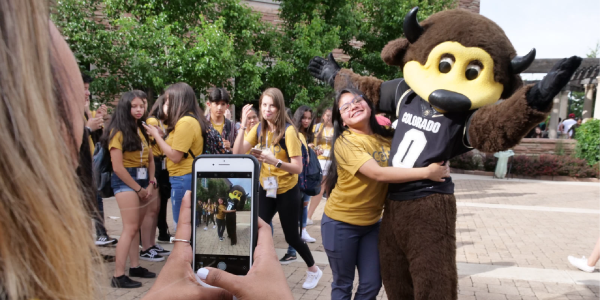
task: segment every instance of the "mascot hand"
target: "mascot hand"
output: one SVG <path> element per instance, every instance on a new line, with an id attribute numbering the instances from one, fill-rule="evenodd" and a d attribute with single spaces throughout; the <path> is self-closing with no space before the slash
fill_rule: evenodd
<path id="1" fill-rule="evenodd" d="M 528 91 L 526 98 L 530 107 L 540 111 L 546 111 L 551 104 L 553 99 L 568 82 L 581 63 L 582 59 L 576 56 L 571 56 L 573 57 L 563 59 L 555 65 L 545 77 Z"/>
<path id="2" fill-rule="evenodd" d="M 334 58 L 332 53 L 329 53 L 327 60 L 321 57 L 314 57 L 309 63 L 308 69 L 311 75 L 316 78 L 327 83 L 333 87 L 334 85 L 335 77 L 341 68 L 337 63 Z"/>

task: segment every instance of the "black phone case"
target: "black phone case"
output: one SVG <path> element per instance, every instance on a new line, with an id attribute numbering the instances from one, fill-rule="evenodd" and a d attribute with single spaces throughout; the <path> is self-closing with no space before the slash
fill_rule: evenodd
<path id="1" fill-rule="evenodd" d="M 254 156 L 247 154 L 234 154 L 230 155 L 228 154 L 224 155 L 222 154 L 218 155 L 212 154 L 203 154 L 196 157 L 193 162 L 192 171 L 193 176 L 196 172 L 195 167 L 197 159 L 198 160 L 214 158 L 219 159 L 244 158 L 253 161 L 254 167 L 254 176 L 253 188 L 254 192 L 252 196 L 252 207 L 251 211 L 252 215 L 252 235 L 251 240 L 252 248 L 251 246 L 250 256 L 252 259 L 252 263 L 254 263 L 254 252 L 257 244 L 258 232 L 258 204 L 259 190 L 260 164 Z M 194 176 L 191 188 L 193 200 L 192 213 L 192 235 L 189 240 L 194 242 L 194 238 L 197 228 L 194 223 L 195 223 L 196 208 L 195 201 L 197 179 Z M 192 243 L 192 247 L 194 258 L 192 264 L 192 270 L 197 271 L 194 265 L 196 252 L 195 243 Z"/>

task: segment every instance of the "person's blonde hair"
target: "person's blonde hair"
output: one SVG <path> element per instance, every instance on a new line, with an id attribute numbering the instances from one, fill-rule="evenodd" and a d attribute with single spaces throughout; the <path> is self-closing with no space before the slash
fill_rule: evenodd
<path id="1" fill-rule="evenodd" d="M 297 133 L 298 131 L 293 122 L 286 112 L 284 97 L 281 91 L 277 88 L 267 88 L 262 94 L 259 100 L 259 108 L 260 114 L 259 114 L 261 125 L 261 132 L 257 133 L 261 138 L 266 136 L 269 127 L 267 121 L 263 118 L 262 113 L 262 103 L 265 96 L 272 97 L 274 106 L 278 109 L 277 113 L 273 122 L 272 122 L 275 128 L 272 141 L 269 141 L 269 145 L 263 145 L 269 147 L 273 145 L 277 145 L 282 138 L 285 134 L 286 124 L 289 124 L 295 128 Z M 262 144 L 264 141 L 258 141 Z"/>
<path id="2" fill-rule="evenodd" d="M 96 274 L 93 270 L 93 253 L 96 253 L 91 233 L 91 220 L 83 202 L 74 168 L 77 150 L 74 142 L 69 109 L 62 98 L 64 88 L 54 79 L 64 71 L 54 55 L 51 41 L 48 2 L 44 0 L 2 0 L 0 4 L 0 57 L 0 129 L 0 234 L 0 298 L 5 299 L 90 299 L 95 297 Z"/>

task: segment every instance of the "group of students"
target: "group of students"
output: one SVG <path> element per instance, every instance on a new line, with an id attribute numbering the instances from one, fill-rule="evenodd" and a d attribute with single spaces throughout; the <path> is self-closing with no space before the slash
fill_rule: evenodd
<path id="1" fill-rule="evenodd" d="M 209 225 L 211 220 L 213 224 L 213 229 L 217 228 L 217 234 L 220 241 L 224 241 L 224 234 L 226 228 L 227 230 L 227 235 L 230 240 L 232 246 L 237 244 L 236 211 L 237 206 L 234 201 L 226 201 L 223 197 L 219 197 L 216 203 L 211 203 L 211 199 L 208 199 L 207 202 L 198 201 L 196 212 L 196 227 L 199 227 L 204 221 L 205 223 L 204 231 L 208 230 Z M 216 222 L 214 221 L 216 216 Z"/>

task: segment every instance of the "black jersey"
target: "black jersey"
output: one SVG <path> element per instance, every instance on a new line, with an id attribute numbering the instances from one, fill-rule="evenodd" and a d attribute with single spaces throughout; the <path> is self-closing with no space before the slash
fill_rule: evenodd
<path id="1" fill-rule="evenodd" d="M 379 111 L 396 115 L 398 119 L 390 153 L 389 164 L 391 166 L 404 168 L 425 167 L 432 163 L 445 161 L 471 150 L 466 141 L 465 130 L 467 121 L 474 111 L 441 114 L 434 110 L 430 104 L 415 93 L 410 88 L 401 78 L 392 81 L 384 82 L 381 87 L 380 100 L 378 107 Z M 436 182 L 425 180 L 396 184 L 390 184 L 388 190 L 388 198 L 392 200 L 409 200 L 423 197 L 435 193 L 454 194 L 454 185 L 450 177 L 444 182 Z"/>

